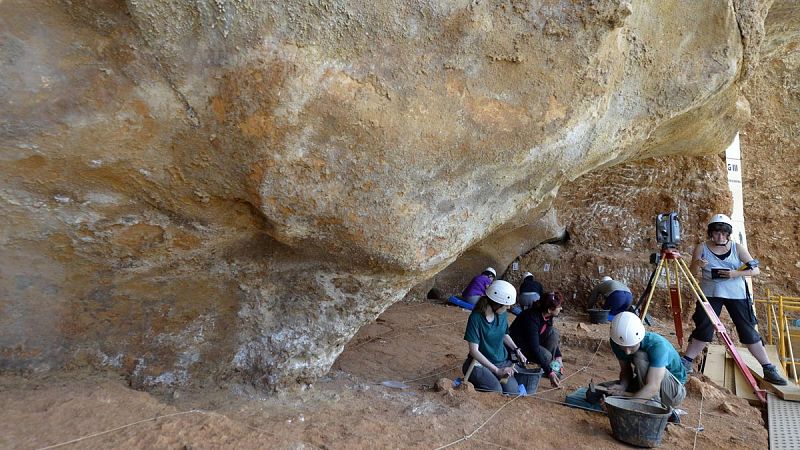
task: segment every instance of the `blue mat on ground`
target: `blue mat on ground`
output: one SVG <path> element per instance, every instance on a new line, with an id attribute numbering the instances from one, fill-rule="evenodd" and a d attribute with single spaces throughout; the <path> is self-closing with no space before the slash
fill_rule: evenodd
<path id="1" fill-rule="evenodd" d="M 457 306 L 461 307 L 465 309 L 472 310 L 474 306 L 470 303 L 463 300 L 457 296 L 453 295 L 448 298 L 448 302 Z"/>
<path id="2" fill-rule="evenodd" d="M 587 387 L 579 387 L 577 390 L 567 395 L 565 402 L 568 406 L 581 408 L 599 412 L 601 413 L 605 413 L 599 403 L 591 403 L 586 400 L 586 395 Z"/>

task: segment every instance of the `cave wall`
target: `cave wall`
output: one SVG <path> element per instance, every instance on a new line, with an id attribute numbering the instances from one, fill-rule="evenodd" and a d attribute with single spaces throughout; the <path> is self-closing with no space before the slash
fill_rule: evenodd
<path id="1" fill-rule="evenodd" d="M 533 271 L 546 288 L 564 291 L 568 299 L 567 308 L 577 312 L 584 308 L 590 291 L 604 274 L 628 283 L 636 297 L 642 293 L 653 267 L 649 262 L 649 255 L 657 250 L 654 227 L 655 213 L 677 211 L 683 225 L 683 241 L 678 248 L 688 259 L 695 244 L 704 238 L 703 231 L 709 217 L 718 212 L 731 213 L 732 203 L 727 186 L 723 152 L 713 156 L 645 159 L 596 170 L 561 186 L 552 211 L 559 226 L 566 230 L 570 240 L 529 247 L 520 261 L 519 271 L 506 271 L 506 278 L 516 283 L 524 271 Z M 744 180 L 745 214 L 750 252 L 762 262 L 762 274 L 753 279 L 756 298 L 765 298 L 768 289 L 774 294 L 800 296 L 800 264 L 795 236 L 798 231 L 797 213 L 799 209 L 794 167 L 800 166 L 798 146 L 800 129 L 796 119 L 800 113 L 798 57 L 800 21 L 800 4 L 788 1 L 775 1 L 764 23 L 765 31 L 757 64 L 752 65 L 738 101 L 742 110 L 751 110 L 750 118 L 740 131 Z M 660 291 L 653 305 L 656 313 L 668 318 L 670 313 L 666 291 Z M 468 274 L 463 274 L 457 283 L 463 283 Z"/>
<path id="2" fill-rule="evenodd" d="M 766 35 L 763 41 L 760 62 L 743 91 L 752 111 L 752 119 L 744 125 L 740 138 L 743 155 L 743 175 L 745 214 L 748 224 L 748 242 L 751 252 L 763 262 L 762 273 L 757 279 L 762 290 L 770 288 L 773 293 L 800 297 L 800 243 L 796 240 L 800 230 L 800 186 L 796 171 L 800 164 L 800 49 L 797 35 L 800 28 L 800 4 L 792 1 L 779 0 L 774 2 L 765 21 Z"/>
<path id="3" fill-rule="evenodd" d="M 680 157 L 629 162 L 587 174 L 573 182 L 564 185 L 554 207 L 561 222 L 565 224 L 570 239 L 555 245 L 543 245 L 535 248 L 521 259 L 521 268 L 535 273 L 546 288 L 563 291 L 568 301 L 565 309 L 574 312 L 585 310 L 590 292 L 603 276 L 610 276 L 627 284 L 637 300 L 642 294 L 655 267 L 650 261 L 650 255 L 661 250 L 656 238 L 655 220 L 658 213 L 677 212 L 681 227 L 681 239 L 676 248 L 689 265 L 694 246 L 705 237 L 707 219 L 720 211 L 729 211 L 733 204 L 728 184 L 724 155 L 712 155 L 703 157 Z M 650 311 L 669 319 L 667 289 L 658 289 Z M 686 288 L 684 298 L 690 299 L 693 294 Z M 685 311 L 691 313 L 691 303 L 685 303 Z M 661 278 L 659 286 L 663 288 L 665 279 Z"/>
<path id="4" fill-rule="evenodd" d="M 150 388 L 237 379 L 273 387 L 309 381 L 326 372 L 351 335 L 411 289 L 471 251 L 506 256 L 562 228 L 550 215 L 559 187 L 593 171 L 644 158 L 719 153 L 749 114 L 739 88 L 755 66 L 769 1 L 649 2 L 436 2 L 414 3 L 312 1 L 262 2 L 120 0 L 8 2 L 0 2 L 0 156 L 2 224 L 0 266 L 0 369 L 34 372 L 85 364 L 122 369 L 134 385 Z"/>

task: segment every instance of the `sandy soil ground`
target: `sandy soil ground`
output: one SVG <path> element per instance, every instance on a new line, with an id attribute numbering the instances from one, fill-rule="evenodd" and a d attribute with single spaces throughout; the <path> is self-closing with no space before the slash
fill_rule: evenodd
<path id="1" fill-rule="evenodd" d="M 387 310 L 377 321 L 361 330 L 325 378 L 296 392 L 267 396 L 246 386 L 230 386 L 211 391 L 177 391 L 165 398 L 129 389 L 125 381 L 115 375 L 79 372 L 58 373 L 40 377 L 1 376 L 0 381 L 0 448 L 23 449 L 50 448 L 166 448 L 173 449 L 232 448 L 320 449 L 353 448 L 414 448 L 429 449 L 552 448 L 605 449 L 629 447 L 613 439 L 607 416 L 562 405 L 566 394 L 590 382 L 615 378 L 618 367 L 607 344 L 607 325 L 590 325 L 583 315 L 561 317 L 556 325 L 562 330 L 566 381 L 564 389 L 553 390 L 545 380 L 534 397 L 513 397 L 451 389 L 437 390 L 433 387 L 440 378 L 455 379 L 467 350 L 462 338 L 468 312 L 438 303 L 399 303 Z M 700 377 L 690 380 L 682 425 L 668 425 L 660 447 L 668 449 L 767 449 L 768 438 L 761 411 Z M 383 386 L 383 381 L 400 381 L 409 386 L 406 390 Z M 705 430 L 695 431 L 699 422 Z"/>

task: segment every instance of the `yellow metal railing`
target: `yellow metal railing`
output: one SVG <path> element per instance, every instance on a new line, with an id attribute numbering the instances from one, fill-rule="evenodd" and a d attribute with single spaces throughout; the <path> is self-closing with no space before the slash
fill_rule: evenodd
<path id="1" fill-rule="evenodd" d="M 767 340 L 769 344 L 777 345 L 780 362 L 784 367 L 787 373 L 793 376 L 795 383 L 798 383 L 798 366 L 800 362 L 795 359 L 792 338 L 800 338 L 800 329 L 792 330 L 789 315 L 800 318 L 800 297 L 780 296 L 775 296 L 767 289 L 767 299 L 755 299 L 755 304 L 760 304 L 765 307 L 767 316 Z M 777 333 L 777 344 L 774 338 Z"/>

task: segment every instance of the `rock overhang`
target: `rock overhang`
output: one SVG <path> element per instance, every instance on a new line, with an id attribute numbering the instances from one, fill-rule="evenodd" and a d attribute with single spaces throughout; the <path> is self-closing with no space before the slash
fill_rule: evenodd
<path id="1" fill-rule="evenodd" d="M 283 380 L 310 379 L 324 372 L 355 331 L 420 281 L 438 272 L 470 248 L 508 236 L 544 217 L 560 184 L 591 170 L 630 159 L 680 153 L 716 152 L 747 115 L 736 102 L 743 62 L 752 51 L 742 40 L 739 3 L 716 2 L 712 5 L 607 1 L 580 6 L 570 2 L 517 5 L 464 2 L 398 6 L 379 2 L 189 3 L 133 1 L 46 11 L 33 5 L 15 15 L 33 28 L 10 27 L 4 47 L 6 90 L 15 107 L 5 111 L 7 143 L 14 149 L 3 168 L 14 189 L 48 205 L 42 209 L 6 195 L 8 246 L 29 238 L 41 244 L 19 252 L 21 277 L 35 270 L 36 258 L 54 258 L 47 245 L 55 235 L 75 252 L 59 269 L 69 274 L 46 282 L 63 288 L 70 300 L 54 307 L 39 305 L 69 324 L 39 341 L 20 329 L 3 337 L 3 348 L 36 347 L 57 367 L 52 343 L 64 338 L 73 352 L 82 347 L 158 362 L 133 364 L 146 385 L 172 364 L 189 374 L 204 366 L 247 373 L 247 378 L 277 385 Z M 159 288 L 192 272 L 203 301 L 189 294 L 157 295 Z M 215 332 L 189 347 L 177 341 L 203 317 L 214 317 Z M 124 293 L 112 288 L 101 301 L 85 292 L 85 283 L 140 287 Z M 74 45 L 45 46 L 31 21 L 47 18 L 47 39 Z M 51 232 L 36 234 L 30 226 L 66 214 L 78 219 L 53 221 Z M 55 82 L 59 83 L 56 110 L 39 107 Z M 99 322 L 63 312 L 76 304 Z M 108 311 L 108 304 L 125 298 L 132 306 Z M 22 176 L 22 161 L 44 160 Z M 124 319 L 138 324 L 121 332 L 113 324 Z M 28 295 L 9 285 L 15 305 Z M 49 204 L 53 195 L 84 200 Z M 32 66 L 43 75 L 37 80 L 23 77 Z M 85 273 L 104 266 L 114 268 L 91 278 Z M 147 314 L 167 314 L 169 319 L 153 323 Z M 100 188 L 108 202 L 97 201 Z"/>

